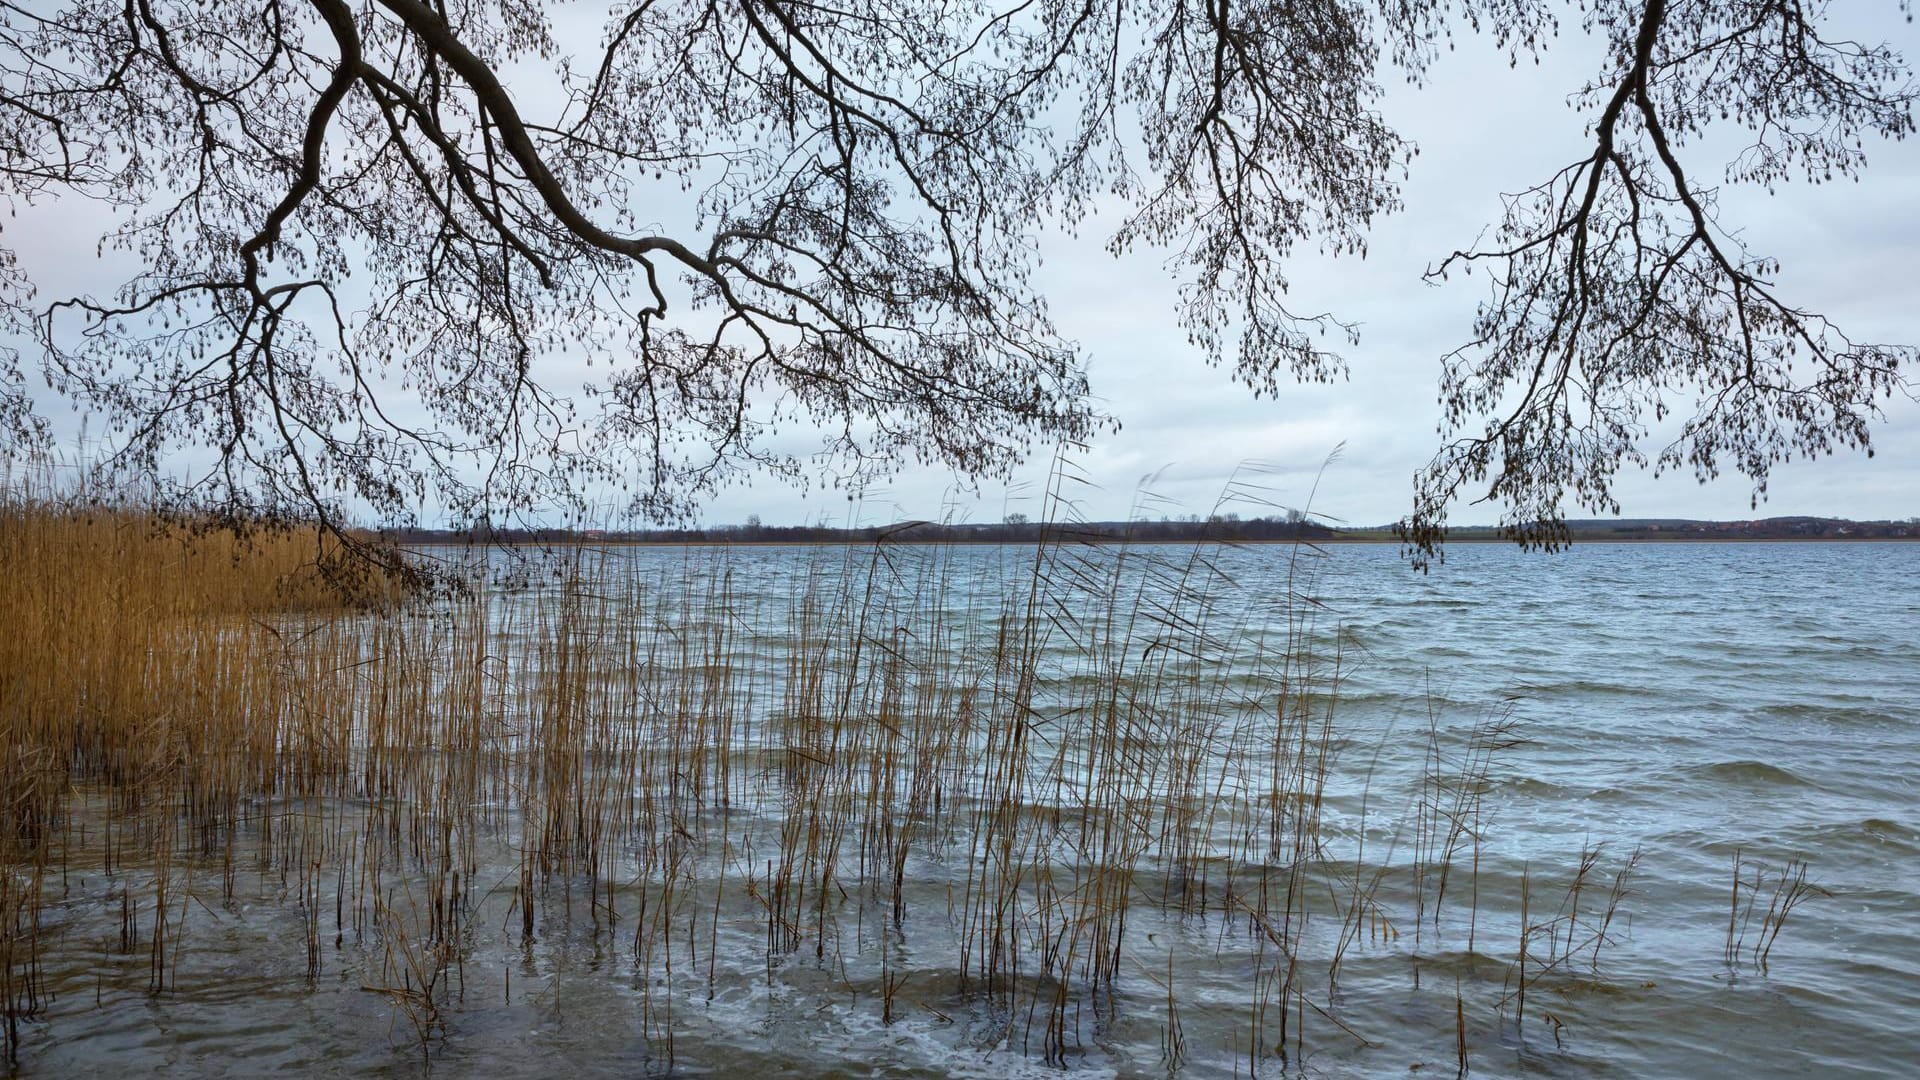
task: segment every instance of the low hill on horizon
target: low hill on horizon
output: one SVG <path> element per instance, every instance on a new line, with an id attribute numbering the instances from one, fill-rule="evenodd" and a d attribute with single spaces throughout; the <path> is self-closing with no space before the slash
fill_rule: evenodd
<path id="1" fill-rule="evenodd" d="M 1573 519 L 1565 524 L 1574 542 L 1637 540 L 1656 541 L 1699 539 L 1859 540 L 1866 539 L 1920 539 L 1920 519 L 1866 521 L 1801 515 L 1730 521 L 1676 518 Z M 1464 526 L 1449 530 L 1449 541 L 1477 541 L 1505 539 L 1504 531 L 1496 526 Z M 1341 531 L 1352 537 L 1393 538 L 1392 525 Z"/>
<path id="2" fill-rule="evenodd" d="M 1311 542 L 1396 541 L 1393 526 L 1339 527 L 1298 515 L 1245 518 L 1230 513 L 1207 518 L 1057 523 L 1031 522 L 1017 515 L 998 523 L 947 523 L 908 521 L 865 527 L 730 525 L 675 529 L 577 530 L 552 528 L 432 529 L 382 529 L 380 535 L 400 544 L 490 543 L 642 543 L 667 544 L 794 543 L 1033 543 L 1045 537 L 1103 542 Z M 1920 539 L 1920 518 L 1903 521 L 1865 521 L 1807 516 L 1784 516 L 1742 521 L 1721 521 L 1669 518 L 1583 519 L 1566 523 L 1574 542 L 1776 539 L 1825 540 Z M 1505 541 L 1505 532 L 1496 526 L 1462 526 L 1449 531 L 1450 542 Z"/>

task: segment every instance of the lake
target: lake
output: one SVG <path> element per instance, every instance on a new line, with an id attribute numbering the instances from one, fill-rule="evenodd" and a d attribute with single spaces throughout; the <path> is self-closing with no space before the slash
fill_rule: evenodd
<path id="1" fill-rule="evenodd" d="M 666 1075 L 1262 1075 L 1695 1076 L 1911 1076 L 1920 1042 L 1920 543 L 1593 544 L 1552 556 L 1463 544 L 1422 577 L 1390 545 L 1274 546 L 616 549 L 569 561 L 492 561 L 477 599 L 399 615 L 275 628 L 287 693 L 243 811 L 166 825 L 159 864 L 107 841 L 119 813 L 104 792 L 78 792 L 38 954 L 50 1001 L 20 1032 L 21 1071 L 55 1076 L 102 1069 L 184 1074 L 648 1073 Z"/>

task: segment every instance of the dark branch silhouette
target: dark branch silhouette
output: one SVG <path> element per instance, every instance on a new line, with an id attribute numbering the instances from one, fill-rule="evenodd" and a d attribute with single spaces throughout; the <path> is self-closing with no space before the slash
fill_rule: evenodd
<path id="1" fill-rule="evenodd" d="M 1612 43 L 1610 72 L 1584 90 L 1586 102 L 1603 104 L 1592 128 L 1594 152 L 1533 189 L 1507 199 L 1507 215 L 1489 245 L 1451 254 L 1430 276 L 1481 266 L 1493 281 L 1470 344 L 1448 355 L 1443 380 L 1444 432 L 1455 435 L 1416 478 L 1416 506 L 1400 531 L 1422 565 L 1444 538 L 1447 509 L 1466 489 L 1504 504 L 1503 526 L 1524 544 L 1554 549 L 1566 542 L 1564 504 L 1617 514 L 1612 477 L 1625 464 L 1646 465 L 1648 427 L 1695 398 L 1676 438 L 1652 456 L 1657 470 L 1690 467 L 1703 482 L 1728 467 L 1753 480 L 1755 506 L 1776 463 L 1850 447 L 1871 453 L 1870 425 L 1883 399 L 1912 389 L 1899 370 L 1915 358 L 1914 347 L 1855 343 L 1820 315 L 1797 308 L 1774 291 L 1777 263 L 1751 253 L 1717 219 L 1714 187 L 1703 186 L 1681 165 L 1679 146 L 1718 119 L 1746 127 L 1754 141 L 1726 168 L 1727 181 L 1776 185 L 1797 178 L 1814 184 L 1855 175 L 1864 164 L 1863 133 L 1898 139 L 1912 133 L 1915 88 L 1905 62 L 1889 48 L 1823 38 L 1816 5 L 1787 0 L 1710 3 L 1646 0 L 1593 6 L 1588 22 Z"/>
<path id="2" fill-rule="evenodd" d="M 354 506 L 401 524 L 429 502 L 454 520 L 496 521 L 618 489 L 634 516 L 686 521 L 715 487 L 751 468 L 808 483 L 817 463 L 852 481 L 914 461 L 1002 476 L 1036 443 L 1082 442 L 1104 426 L 1075 348 L 1056 333 L 1030 281 L 1038 223 L 1082 220 L 1101 199 L 1125 204 L 1112 249 L 1163 248 L 1182 287 L 1176 315 L 1205 361 L 1227 365 L 1259 395 L 1345 373 L 1322 335 L 1353 336 L 1334 315 L 1291 310 L 1284 260 L 1301 246 L 1357 254 L 1375 217 L 1394 209 L 1411 150 L 1374 110 L 1385 63 L 1418 80 L 1457 24 L 1492 34 L 1517 59 L 1558 33 L 1561 6 L 1546 0 L 1190 0 L 815 4 L 801 0 L 638 0 L 615 7 L 593 51 L 567 56 L 549 4 L 503 0 L 254 0 L 248 3 L 74 0 L 35 7 L 0 3 L 0 182 L 14 204 L 94 205 L 109 222 L 103 242 L 141 267 L 110 296 L 38 297 L 10 254 L 0 254 L 0 302 L 36 355 L 0 354 L 0 429 L 16 449 L 47 439 L 23 379 L 37 365 L 56 389 L 111 424 L 106 466 L 159 486 L 167 504 L 232 517 L 310 515 L 339 530 Z M 1697 395 L 1683 434 L 1653 460 L 1710 475 L 1728 465 L 1759 483 L 1782 457 L 1867 445 L 1876 401 L 1899 389 L 1908 349 L 1860 345 L 1773 292 L 1771 263 L 1747 253 L 1716 220 L 1714 193 L 1682 168 L 1681 144 L 1722 118 L 1754 133 L 1727 180 L 1771 184 L 1857 173 L 1862 134 L 1907 135 L 1914 92 L 1904 60 L 1887 48 L 1825 38 L 1819 6 L 1782 0 L 1591 0 L 1577 10 L 1611 45 L 1607 69 L 1582 98 L 1595 109 L 1593 154 L 1516 198 L 1489 245 L 1449 256 L 1435 274 L 1481 266 L 1495 282 L 1471 345 L 1448 356 L 1442 390 L 1451 440 L 1422 475 L 1403 535 L 1422 558 L 1442 540 L 1447 507 L 1464 493 L 1502 500 L 1522 541 L 1555 544 L 1563 502 L 1610 510 L 1610 482 L 1678 392 Z M 572 388 L 562 358 L 592 364 L 593 382 Z M 825 432 L 818 447 L 781 440 L 783 426 Z M 547 71 L 552 93 L 521 90 Z"/>

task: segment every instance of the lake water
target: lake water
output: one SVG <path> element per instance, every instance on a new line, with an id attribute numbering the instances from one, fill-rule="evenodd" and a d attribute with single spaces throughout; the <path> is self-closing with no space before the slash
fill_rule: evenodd
<path id="1" fill-rule="evenodd" d="M 223 901 L 212 862 L 188 868 L 171 987 L 153 995 L 108 945 L 139 867 L 73 869 L 42 958 L 55 999 L 21 1034 L 23 1072 L 406 1074 L 941 1075 L 1433 1075 L 1524 1076 L 1914 1076 L 1920 1046 L 1920 544 L 1598 544 L 1547 557 L 1496 545 L 1456 545 L 1430 576 L 1411 573 L 1392 546 L 1341 545 L 1318 557 L 1283 547 L 1063 551 L 1035 575 L 1033 548 L 620 550 L 596 564 L 576 639 L 650 675 L 597 704 L 581 775 L 646 776 L 646 798 L 585 784 L 617 826 L 593 872 L 543 871 L 537 926 L 519 908 L 538 797 L 518 780 L 538 741 L 565 588 L 549 577 L 489 593 L 488 663 L 502 668 L 486 806 L 449 811 L 472 836 L 458 932 L 432 962 L 446 971 L 431 1031 L 417 1030 L 392 992 L 401 921 L 354 918 L 364 806 L 342 797 L 317 812 L 340 839 L 309 881 L 266 859 Z M 722 683 L 720 720 L 618 735 L 668 689 Z M 679 629 L 609 642 L 610 627 L 653 621 Z M 378 888 L 394 912 L 415 887 L 403 871 Z M 306 926 L 320 927 L 319 974 L 307 976 Z M 885 744 L 903 749 L 884 776 L 864 755 Z M 433 639 L 458 664 L 458 629 Z"/>

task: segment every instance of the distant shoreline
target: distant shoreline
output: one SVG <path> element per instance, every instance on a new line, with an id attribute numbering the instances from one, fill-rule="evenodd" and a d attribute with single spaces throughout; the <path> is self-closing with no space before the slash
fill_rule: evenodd
<path id="1" fill-rule="evenodd" d="M 1007 539 L 831 538 L 796 540 L 718 539 L 656 540 L 580 537 L 559 539 L 482 540 L 451 538 L 398 540 L 406 548 L 455 548 L 485 545 L 509 547 L 666 548 L 731 547 L 865 547 L 879 543 L 916 546 L 1032 546 L 1043 542 L 1041 538 Z M 1672 535 L 1668 536 L 1577 536 L 1565 546 L 1645 544 L 1833 544 L 1920 543 L 1920 536 L 1819 536 L 1801 537 Z M 1105 545 L 1121 544 L 1167 546 L 1215 543 L 1254 547 L 1285 546 L 1399 546 L 1402 542 L 1392 537 L 1346 536 L 1304 539 L 1156 538 L 1075 535 L 1061 538 L 1072 542 Z M 1483 536 L 1448 538 L 1446 545 L 1515 545 L 1511 539 Z"/>
<path id="2" fill-rule="evenodd" d="M 1059 524 L 1032 522 L 1017 514 L 1000 523 L 946 523 L 910 521 L 857 528 L 814 526 L 764 526 L 754 519 L 745 524 L 683 529 L 492 529 L 470 530 L 396 529 L 379 532 L 381 539 L 404 546 L 529 545 L 622 546 L 741 546 L 919 544 L 1032 544 L 1052 541 L 1139 544 L 1297 544 L 1402 543 L 1392 526 L 1337 528 L 1294 512 L 1282 517 L 1241 518 L 1227 513 L 1204 520 L 1100 521 Z M 1864 522 L 1832 518 L 1782 517 L 1745 521 L 1709 521 L 1685 519 L 1587 519 L 1565 523 L 1568 543 L 1801 542 L 1852 542 L 1920 539 L 1920 519 Z M 1515 543 L 1504 529 L 1471 525 L 1451 531 L 1446 543 Z"/>

